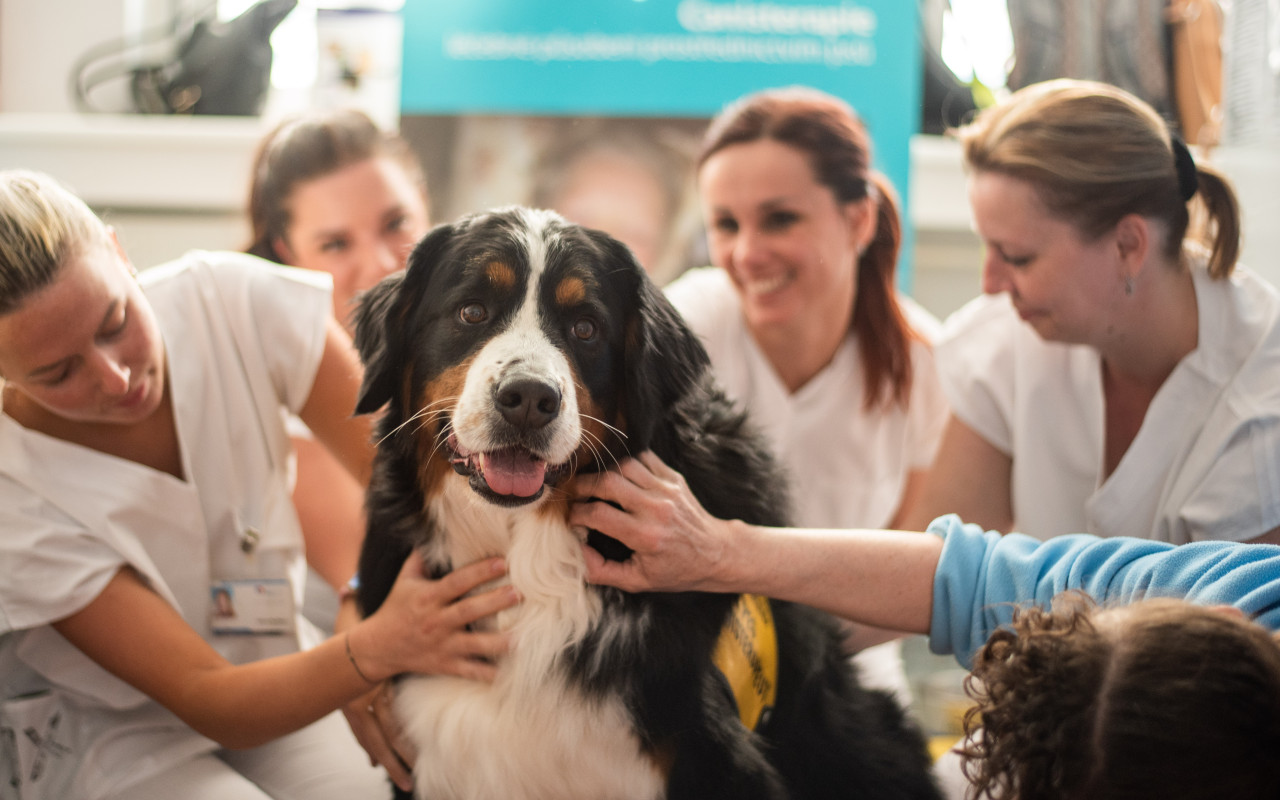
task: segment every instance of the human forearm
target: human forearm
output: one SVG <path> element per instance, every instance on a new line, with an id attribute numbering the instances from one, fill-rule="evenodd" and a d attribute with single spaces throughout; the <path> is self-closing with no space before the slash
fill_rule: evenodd
<path id="1" fill-rule="evenodd" d="M 242 665 L 231 664 L 205 641 L 164 599 L 147 587 L 131 569 L 122 569 L 87 607 L 54 624 L 55 629 L 99 665 L 160 703 L 197 731 L 228 747 L 247 747 L 305 726 L 370 688 L 348 660 L 342 639 L 333 639 L 312 650 Z M 379 640 L 353 629 L 353 653 L 368 677 L 375 680 L 392 674 Z"/>
<path id="2" fill-rule="evenodd" d="M 347 703 L 369 692 L 374 684 L 367 681 L 388 677 L 391 673 L 379 672 L 374 659 L 362 655 L 357 630 L 332 638 L 310 650 L 241 665 L 226 664 L 194 673 L 193 678 L 172 697 L 156 697 L 196 731 L 230 749 L 255 747 L 308 725 Z M 356 671 L 346 653 L 348 644 L 363 676 Z"/>
<path id="3" fill-rule="evenodd" d="M 715 570 L 720 591 L 745 591 L 810 605 L 867 625 L 915 633 L 927 633 L 931 617 L 933 577 L 942 546 L 939 537 L 896 531 L 860 530 L 781 529 L 734 524 L 734 544 L 723 566 Z"/>
<path id="4" fill-rule="evenodd" d="M 505 586 L 478 593 L 472 591 L 500 576 L 505 566 L 496 558 L 470 564 L 435 582 L 423 576 L 419 560 L 408 558 L 389 597 L 378 612 L 312 650 L 241 665 L 231 665 L 130 568 L 121 569 L 89 606 L 53 624 L 59 633 L 105 669 L 165 706 L 191 727 L 228 747 L 247 747 L 300 728 L 370 690 L 375 683 L 399 673 L 452 674 L 467 678 L 492 679 L 493 661 L 505 651 L 507 641 L 501 634 L 470 631 L 468 625 L 516 603 L 515 591 Z"/>
<path id="5" fill-rule="evenodd" d="M 942 544 L 936 537 L 904 532 L 770 528 L 717 519 L 706 512 L 692 495 L 681 476 L 650 453 L 623 462 L 617 470 L 581 479 L 579 495 L 591 499 L 578 504 L 571 513 L 572 523 L 599 530 L 622 541 L 634 551 L 626 562 L 609 562 L 589 547 L 583 548 L 590 580 L 634 591 L 673 591 L 750 592 L 807 604 L 877 627 L 923 632 L 929 628 L 933 575 Z"/>

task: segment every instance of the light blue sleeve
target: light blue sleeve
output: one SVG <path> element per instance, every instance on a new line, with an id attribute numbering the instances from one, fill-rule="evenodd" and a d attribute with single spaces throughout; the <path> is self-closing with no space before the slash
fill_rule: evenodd
<path id="1" fill-rule="evenodd" d="M 928 531 L 945 539 L 935 578 L 929 647 L 938 654 L 954 654 L 965 667 L 993 630 L 1009 623 L 1016 605 L 1045 604 L 1063 590 L 1079 589 L 1102 603 L 1121 604 L 1149 597 L 1177 597 L 1201 604 L 1232 604 L 1270 630 L 1280 629 L 1280 547 L 1209 540 L 1178 546 L 1162 542 L 1121 537 L 1102 538 L 1081 534 L 1056 537 L 1044 542 L 1019 534 L 1002 535 L 965 524 L 952 514 L 933 521 Z"/>

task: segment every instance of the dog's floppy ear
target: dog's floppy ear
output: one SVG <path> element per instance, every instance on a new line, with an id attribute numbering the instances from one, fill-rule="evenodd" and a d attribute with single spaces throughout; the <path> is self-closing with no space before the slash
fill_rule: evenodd
<path id="1" fill-rule="evenodd" d="M 674 405 L 698 386 L 710 364 L 705 348 L 661 290 L 649 279 L 643 268 L 636 264 L 637 304 L 628 321 L 625 346 L 626 416 L 628 423 L 628 449 L 635 454 L 650 447 L 655 430 Z M 623 248 L 633 264 L 635 259 Z"/>
<path id="2" fill-rule="evenodd" d="M 389 366 L 397 360 L 387 352 L 396 346 L 396 341 L 387 335 L 387 321 L 395 306 L 406 274 L 402 271 L 390 275 L 361 295 L 354 314 L 355 328 L 354 342 L 365 369 L 356 409 L 357 414 L 371 413 L 382 406 L 391 398 L 395 377 Z"/>
<path id="3" fill-rule="evenodd" d="M 390 401 L 400 378 L 400 371 L 406 362 L 404 352 L 410 313 L 421 296 L 432 268 L 453 237 L 454 225 L 444 224 L 436 227 L 416 245 L 406 269 L 389 276 L 361 296 L 354 315 L 355 329 L 354 343 L 364 365 L 365 372 L 356 409 L 357 414 L 371 413 Z"/>

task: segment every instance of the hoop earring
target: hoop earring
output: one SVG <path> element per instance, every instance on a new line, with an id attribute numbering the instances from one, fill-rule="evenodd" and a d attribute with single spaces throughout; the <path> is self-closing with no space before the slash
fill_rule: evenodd
<path id="1" fill-rule="evenodd" d="M 1132 275 L 1126 275 L 1124 281 L 1124 292 L 1126 296 L 1133 296 L 1135 289 L 1135 281 Z"/>

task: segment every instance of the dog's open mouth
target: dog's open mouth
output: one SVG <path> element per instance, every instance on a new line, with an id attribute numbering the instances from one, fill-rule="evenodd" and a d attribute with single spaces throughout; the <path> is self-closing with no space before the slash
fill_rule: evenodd
<path id="1" fill-rule="evenodd" d="M 461 446 L 454 435 L 446 441 L 450 452 L 450 464 L 458 474 L 469 477 L 472 488 L 497 503 L 505 505 L 518 505 L 538 499 L 546 485 L 555 485 L 568 472 L 568 464 L 550 465 L 531 451 L 520 447 L 510 447 L 484 452 L 472 452 Z"/>

